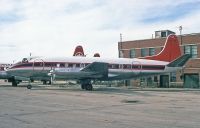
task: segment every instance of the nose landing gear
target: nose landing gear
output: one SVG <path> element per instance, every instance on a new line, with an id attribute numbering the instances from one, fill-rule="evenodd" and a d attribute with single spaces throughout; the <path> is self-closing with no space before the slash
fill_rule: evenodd
<path id="1" fill-rule="evenodd" d="M 32 85 L 30 84 L 28 84 L 27 87 L 27 89 L 32 89 Z"/>
<path id="2" fill-rule="evenodd" d="M 31 80 L 30 80 L 27 86 L 27 89 L 32 89 Z"/>

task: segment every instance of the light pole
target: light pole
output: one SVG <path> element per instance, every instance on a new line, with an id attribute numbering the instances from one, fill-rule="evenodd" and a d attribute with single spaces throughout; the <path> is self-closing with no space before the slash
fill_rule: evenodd
<path id="1" fill-rule="evenodd" d="M 120 33 L 120 43 L 119 54 L 119 58 L 123 57 L 122 56 L 122 33 Z"/>
<path id="2" fill-rule="evenodd" d="M 181 44 L 182 46 L 182 31 L 183 27 L 181 26 L 179 26 L 180 36 Z"/>

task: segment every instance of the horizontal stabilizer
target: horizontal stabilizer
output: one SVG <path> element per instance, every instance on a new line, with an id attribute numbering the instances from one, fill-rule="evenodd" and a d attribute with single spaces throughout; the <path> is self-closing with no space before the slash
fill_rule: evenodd
<path id="1" fill-rule="evenodd" d="M 81 70 L 83 72 L 92 72 L 93 73 L 102 75 L 104 77 L 108 77 L 108 63 L 100 62 L 94 62 L 90 64 Z"/>
<path id="2" fill-rule="evenodd" d="M 189 54 L 185 54 L 181 56 L 167 65 L 169 67 L 181 67 L 185 65 L 185 64 L 189 59 L 190 57 L 191 59 L 191 55 Z"/>

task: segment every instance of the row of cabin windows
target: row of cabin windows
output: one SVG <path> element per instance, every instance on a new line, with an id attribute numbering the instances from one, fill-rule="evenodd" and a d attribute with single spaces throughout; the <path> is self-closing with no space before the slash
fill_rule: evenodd
<path id="1" fill-rule="evenodd" d="M 109 64 L 109 68 L 112 69 L 128 69 L 137 68 L 141 68 L 141 66 L 128 64 Z M 87 66 L 89 64 L 81 64 L 83 63 L 79 64 L 73 64 L 71 63 L 67 64 L 66 62 L 65 66 L 64 65 L 62 66 L 63 65 L 58 66 L 57 64 L 57 67 L 68 67 L 70 68 L 71 67 L 81 68 L 79 67 L 83 68 Z"/>
<path id="2" fill-rule="evenodd" d="M 85 67 L 89 64 L 85 64 L 81 63 L 82 64 L 78 63 L 75 64 L 71 63 L 44 63 L 45 66 L 48 67 L 62 67 L 60 68 L 65 67 L 67 68 L 68 66 L 69 68 L 73 67 L 77 67 L 77 68 L 81 67 Z M 42 64 L 43 65 L 43 63 L 40 63 L 38 66 Z"/>
<path id="3" fill-rule="evenodd" d="M 78 68 L 82 67 L 81 68 L 87 67 L 85 66 L 89 65 L 88 63 L 86 64 L 80 63 L 82 64 L 78 63 L 75 64 L 71 63 L 44 63 L 46 62 L 42 63 L 36 62 L 38 63 L 34 63 L 35 68 L 36 67 L 40 67 L 44 65 L 44 66 L 49 67 L 58 67 L 63 68 L 61 67 L 65 68 L 63 67 L 68 68 L 66 67 L 70 68 L 74 67 Z M 134 69 L 141 68 L 141 66 L 139 65 L 123 64 L 109 64 L 109 68 L 112 69 L 129 69 L 136 68 Z M 24 64 L 24 66 L 29 66 L 33 65 L 30 63 L 26 63 L 28 64 Z"/>
<path id="4" fill-rule="evenodd" d="M 80 63 L 75 63 L 77 64 L 69 63 L 48 63 L 36 62 L 38 63 L 34 63 L 34 67 L 44 67 L 42 66 L 49 67 L 56 67 L 65 68 L 63 67 L 68 68 L 74 68 L 72 67 L 76 68 L 74 67 L 79 68 L 83 68 L 87 66 L 88 65 L 90 64 L 86 63 L 88 64 Z M 108 67 L 109 65 L 109 69 L 164 69 L 164 66 L 160 66 L 146 65 L 142 65 L 144 66 L 139 65 L 123 64 L 109 64 Z M 27 64 L 23 64 L 23 66 L 33 66 L 32 63 L 25 63 Z"/>
<path id="5" fill-rule="evenodd" d="M 65 67 L 67 68 L 68 66 L 69 68 L 73 67 L 80 68 L 81 67 L 82 68 L 87 66 L 88 65 L 90 64 L 86 63 L 88 64 L 80 63 L 75 63 L 77 64 L 69 63 L 37 63 L 39 62 L 35 63 L 34 64 L 35 67 L 39 67 L 45 65 L 47 67 L 62 67 L 60 68 Z M 131 69 L 132 68 L 131 65 L 125 64 L 120 64 L 122 65 L 116 64 L 111 64 L 110 63 L 109 68 L 113 69 L 117 69 L 121 68 L 126 69 Z M 26 65 L 27 66 L 31 66 L 30 62 L 29 64 L 24 64 L 24 67 Z"/>

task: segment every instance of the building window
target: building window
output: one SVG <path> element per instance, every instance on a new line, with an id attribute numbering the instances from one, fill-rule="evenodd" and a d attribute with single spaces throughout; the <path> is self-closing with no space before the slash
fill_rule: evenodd
<path id="1" fill-rule="evenodd" d="M 167 32 L 161 32 L 161 37 L 167 37 Z"/>
<path id="2" fill-rule="evenodd" d="M 149 48 L 149 54 L 150 56 L 155 55 L 155 48 Z"/>
<path id="3" fill-rule="evenodd" d="M 192 44 L 191 49 L 192 58 L 197 58 L 197 53 L 198 55 L 197 49 L 197 45 L 193 45 Z"/>
<path id="4" fill-rule="evenodd" d="M 119 58 L 123 58 L 123 51 L 121 49 L 119 52 Z"/>
<path id="5" fill-rule="evenodd" d="M 154 82 L 158 82 L 158 77 L 156 76 L 154 76 Z"/>
<path id="6" fill-rule="evenodd" d="M 131 49 L 130 52 L 130 58 L 135 58 L 136 56 L 136 54 L 135 49 Z"/>
<path id="7" fill-rule="evenodd" d="M 184 54 L 190 54 L 190 45 L 186 45 L 188 46 L 184 46 Z"/>
<path id="8" fill-rule="evenodd" d="M 142 48 L 144 49 L 141 49 L 141 57 L 147 56 L 147 54 L 146 50 L 147 52 L 146 48 Z"/>
<path id="9" fill-rule="evenodd" d="M 176 82 L 176 72 L 171 72 L 170 75 L 170 81 L 172 82 Z"/>
<path id="10" fill-rule="evenodd" d="M 193 57 L 191 58 L 197 58 L 197 53 L 198 53 L 197 49 L 197 45 L 185 45 L 184 48 L 184 54 L 189 54 Z"/>

